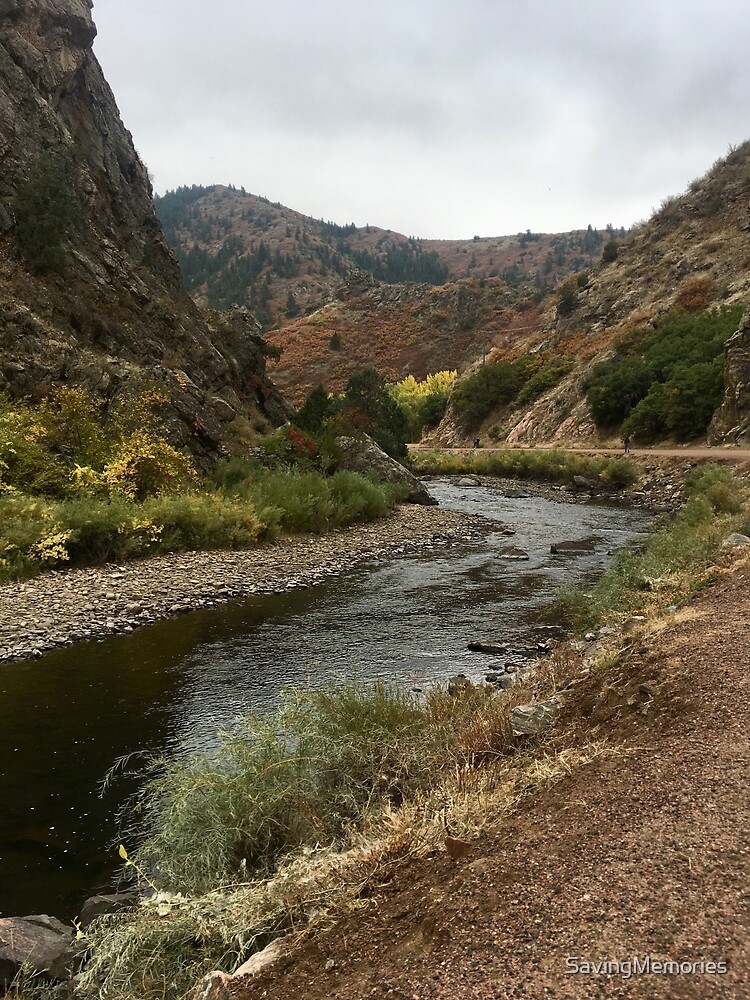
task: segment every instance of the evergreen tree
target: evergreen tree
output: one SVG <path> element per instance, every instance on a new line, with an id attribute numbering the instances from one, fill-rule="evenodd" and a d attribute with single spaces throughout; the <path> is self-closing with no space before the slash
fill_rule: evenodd
<path id="1" fill-rule="evenodd" d="M 71 233 L 79 216 L 79 208 L 73 193 L 68 171 L 60 158 L 52 153 L 45 153 L 34 163 L 28 180 L 19 190 L 16 202 L 16 232 L 19 245 L 32 271 L 39 273 L 65 273 L 65 258 L 62 248 L 63 239 Z"/>

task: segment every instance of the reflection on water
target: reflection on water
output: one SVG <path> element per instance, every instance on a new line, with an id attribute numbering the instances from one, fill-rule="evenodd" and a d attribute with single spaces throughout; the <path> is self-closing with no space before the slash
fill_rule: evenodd
<path id="1" fill-rule="evenodd" d="M 461 672 L 479 679 L 492 659 L 466 650 L 470 639 L 500 639 L 520 649 L 539 637 L 536 614 L 561 584 L 589 584 L 606 566 L 607 554 L 646 524 L 646 515 L 613 507 L 554 503 L 538 498 L 508 499 L 486 487 L 462 488 L 442 482 L 431 487 L 443 505 L 491 519 L 487 536 L 478 542 L 370 565 L 311 589 L 277 595 L 260 595 L 149 627 L 134 634 L 76 646 L 32 662 L 3 666 L 0 676 L 0 915 L 46 912 L 70 919 L 90 889 L 105 887 L 118 863 L 108 844 L 116 834 L 112 817 L 128 783 L 120 783 L 102 799 L 99 794 L 101 780 L 118 757 L 140 750 L 184 754 L 213 747 L 217 731 L 249 708 L 270 710 L 285 686 L 329 683 L 335 677 L 395 680 L 417 688 Z M 551 542 L 599 535 L 594 555 L 551 556 Z M 497 553 L 510 543 L 529 552 L 529 562 L 504 562 Z M 505 525 L 517 531 L 511 539 L 500 534 Z"/>

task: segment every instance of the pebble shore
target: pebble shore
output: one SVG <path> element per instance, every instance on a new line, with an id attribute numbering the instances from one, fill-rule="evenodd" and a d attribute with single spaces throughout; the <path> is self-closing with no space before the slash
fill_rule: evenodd
<path id="1" fill-rule="evenodd" d="M 280 592 L 311 586 L 368 561 L 471 540 L 486 534 L 486 526 L 466 515 L 433 507 L 401 506 L 388 519 L 332 531 L 324 535 L 287 536 L 250 550 L 176 553 L 120 564 L 49 572 L 29 580 L 0 585 L 0 663 L 36 658 L 54 649 L 115 634 L 131 632 L 157 621 L 260 593 Z"/>

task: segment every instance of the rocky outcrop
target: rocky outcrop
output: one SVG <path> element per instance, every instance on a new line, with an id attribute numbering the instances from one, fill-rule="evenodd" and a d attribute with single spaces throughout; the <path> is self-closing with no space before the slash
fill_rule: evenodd
<path id="1" fill-rule="evenodd" d="M 371 475 L 379 481 L 403 487 L 407 491 L 405 499 L 407 503 L 427 505 L 434 505 L 438 502 L 433 498 L 422 482 L 415 477 L 408 469 L 390 457 L 368 436 L 364 434 L 356 438 L 343 436 L 336 439 L 340 454 L 339 464 L 341 468 L 367 475 Z"/>
<path id="2" fill-rule="evenodd" d="M 750 307 L 744 313 L 738 330 L 727 340 L 725 347 L 724 396 L 721 405 L 714 416 L 709 429 L 708 439 L 711 444 L 729 443 L 747 445 L 750 432 Z"/>
<path id="3" fill-rule="evenodd" d="M 76 971 L 85 951 L 85 944 L 75 940 L 70 929 L 55 918 L 44 915 L 0 919 L 0 985 L 8 987 L 23 967 L 44 978 L 63 981 L 67 979 Z"/>
<path id="4" fill-rule="evenodd" d="M 89 0 L 0 0 L 0 150 L 4 159 L 0 182 L 0 329 L 4 348 L 0 360 L 0 390 L 10 395 L 39 397 L 60 383 L 79 383 L 106 399 L 156 383 L 167 389 L 173 404 L 168 419 L 175 442 L 193 444 L 190 426 L 197 415 L 211 438 L 230 444 L 253 438 L 253 425 L 280 423 L 287 409 L 265 373 L 265 346 L 248 315 L 204 318 L 183 288 L 177 260 L 165 242 L 155 214 L 147 171 L 137 154 L 91 47 L 96 33 Z M 44 162 L 53 162 L 61 173 L 70 217 L 61 228 L 60 255 L 65 267 L 57 269 L 34 268 L 19 230 L 19 195 L 41 180 Z"/>

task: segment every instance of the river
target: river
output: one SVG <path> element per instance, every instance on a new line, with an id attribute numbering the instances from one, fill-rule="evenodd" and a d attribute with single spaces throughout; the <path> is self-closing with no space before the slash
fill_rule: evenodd
<path id="1" fill-rule="evenodd" d="M 519 650 L 550 634 L 537 624 L 538 613 L 561 585 L 588 586 L 604 571 L 611 551 L 649 524 L 646 514 L 616 506 L 558 502 L 534 496 L 509 498 L 489 486 L 462 487 L 441 479 L 429 487 L 444 506 L 483 517 L 488 533 L 479 541 L 373 563 L 309 589 L 254 597 L 150 626 L 131 635 L 117 636 L 51 653 L 39 660 L 5 664 L 0 678 L 0 916 L 45 912 L 69 920 L 77 913 L 84 898 L 99 888 L 107 892 L 117 866 L 115 812 L 134 784 L 122 779 L 102 794 L 102 780 L 117 758 L 139 751 L 182 755 L 211 750 L 219 730 L 249 708 L 273 709 L 284 686 L 331 683 L 338 677 L 393 680 L 418 689 L 461 672 L 480 681 L 492 659 L 466 649 L 473 639 L 498 639 Z M 551 556 L 551 542 L 590 536 L 596 539 L 594 554 Z M 510 543 L 528 552 L 528 562 L 505 562 L 498 552 Z M 504 537 L 503 528 L 514 529 L 514 537 Z"/>

